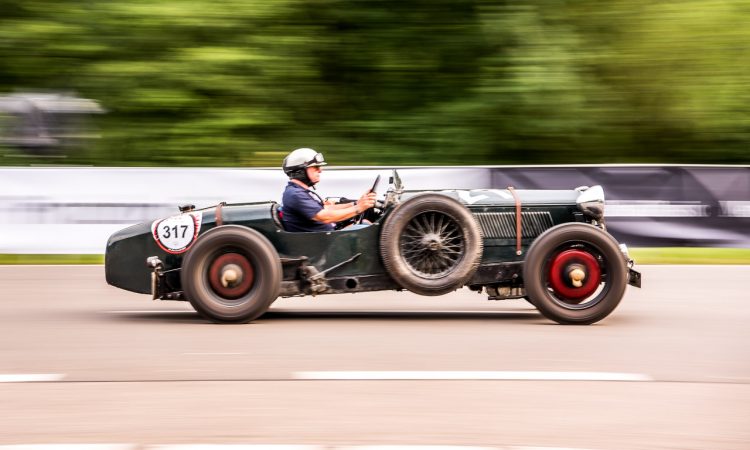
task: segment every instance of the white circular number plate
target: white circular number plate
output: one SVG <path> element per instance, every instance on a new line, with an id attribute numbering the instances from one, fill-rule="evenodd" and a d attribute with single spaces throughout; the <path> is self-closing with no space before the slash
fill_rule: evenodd
<path id="1" fill-rule="evenodd" d="M 161 248 L 169 253 L 176 254 L 184 252 L 188 249 L 197 238 L 200 229 L 202 218 L 202 213 L 199 212 L 195 213 L 187 213 L 158 220 L 153 222 L 151 227 L 153 236 L 157 243 Z"/>

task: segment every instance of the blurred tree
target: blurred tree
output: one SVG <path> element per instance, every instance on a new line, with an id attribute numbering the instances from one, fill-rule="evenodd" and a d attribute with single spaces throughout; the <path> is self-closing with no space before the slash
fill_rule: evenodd
<path id="1" fill-rule="evenodd" d="M 288 150 L 303 145 L 321 149 L 337 165 L 659 162 L 694 163 L 750 163 L 750 6 L 746 0 L 683 1 L 611 0 L 605 4 L 596 1 L 390 0 L 163 0 L 0 0 L 0 94 L 17 91 L 73 92 L 98 101 L 108 112 L 97 121 L 102 137 L 95 145 L 70 154 L 66 162 L 104 165 L 277 166 Z M 28 163 L 34 160 L 5 158 L 5 163 Z"/>

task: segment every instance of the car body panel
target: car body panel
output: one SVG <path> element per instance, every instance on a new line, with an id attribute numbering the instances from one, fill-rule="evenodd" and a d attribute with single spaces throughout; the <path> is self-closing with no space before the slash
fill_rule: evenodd
<path id="1" fill-rule="evenodd" d="M 299 281 L 297 270 L 301 259 L 321 272 L 360 254 L 356 259 L 332 271 L 326 277 L 344 280 L 355 279 L 357 284 L 355 291 L 399 288 L 398 284 L 390 279 L 380 257 L 379 241 L 381 229 L 393 207 L 388 208 L 372 225 L 361 228 L 326 232 L 296 233 L 284 231 L 278 221 L 273 216 L 278 205 L 272 202 L 220 205 L 221 223 L 245 226 L 256 230 L 268 239 L 276 249 L 284 265 L 284 280 L 287 284 L 281 295 L 297 295 L 301 287 L 294 283 Z M 484 247 L 481 266 L 473 282 L 481 284 L 495 276 L 496 267 L 509 264 L 520 264 L 523 260 L 523 254 L 536 237 L 547 229 L 562 223 L 586 221 L 575 203 L 580 192 L 573 190 L 540 191 L 524 190 L 514 191 L 520 200 L 523 220 L 522 233 L 522 255 L 516 255 L 515 216 L 516 202 L 510 190 L 480 189 L 432 191 L 458 200 L 467 206 L 481 227 Z M 112 235 L 107 244 L 105 263 L 106 280 L 111 285 L 137 293 L 152 293 L 151 275 L 153 271 L 144 263 L 148 257 L 158 257 L 163 264 L 164 284 L 167 291 L 180 291 L 180 269 L 183 258 L 189 249 L 178 253 L 170 253 L 156 243 L 152 228 L 155 222 L 131 226 Z M 217 206 L 183 213 L 202 215 L 198 236 L 217 226 Z M 424 191 L 403 192 L 401 200 L 405 200 Z M 366 279 L 372 282 L 368 289 Z"/>

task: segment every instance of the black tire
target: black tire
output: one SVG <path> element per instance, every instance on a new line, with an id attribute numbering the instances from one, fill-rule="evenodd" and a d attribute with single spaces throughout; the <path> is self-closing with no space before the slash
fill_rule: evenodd
<path id="1" fill-rule="evenodd" d="M 604 231 L 591 225 L 578 223 L 567 223 L 551 228 L 537 238 L 529 248 L 523 270 L 523 279 L 529 301 L 546 317 L 561 324 L 592 324 L 605 318 L 616 308 L 624 294 L 628 279 L 628 272 L 625 259 L 613 237 Z M 574 286 L 572 279 L 572 270 L 577 268 L 583 270 L 587 278 L 578 281 L 583 286 Z"/>
<path id="2" fill-rule="evenodd" d="M 388 273 L 399 285 L 417 294 L 429 296 L 441 295 L 463 287 L 472 277 L 481 261 L 483 244 L 479 227 L 470 211 L 458 201 L 445 195 L 433 193 L 427 193 L 414 196 L 396 207 L 389 215 L 384 224 L 380 240 L 381 257 Z"/>
<path id="3" fill-rule="evenodd" d="M 188 253 L 183 262 L 181 273 L 181 283 L 185 295 L 197 312 L 207 319 L 219 323 L 244 323 L 255 319 L 265 313 L 273 301 L 278 297 L 282 278 L 282 269 L 278 254 L 273 246 L 263 235 L 252 229 L 235 225 L 227 225 L 212 229 L 202 235 Z M 243 276 L 236 285 L 220 285 L 219 277 L 230 263 L 239 268 Z"/>

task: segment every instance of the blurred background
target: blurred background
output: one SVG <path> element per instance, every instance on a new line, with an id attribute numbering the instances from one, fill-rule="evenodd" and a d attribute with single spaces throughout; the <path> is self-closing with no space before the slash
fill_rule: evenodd
<path id="1" fill-rule="evenodd" d="M 0 0 L 0 165 L 58 164 L 108 166 L 277 166 L 288 151 L 301 145 L 320 149 L 336 165 L 663 163 L 750 164 L 750 2 L 746 0 L 704 1 L 596 0 L 565 1 L 421 0 L 403 1 L 224 0 Z"/>
<path id="2" fill-rule="evenodd" d="M 38 449 L 139 450 L 239 449 L 222 444 L 291 444 L 274 449 L 330 450 L 477 449 L 750 449 L 750 311 L 747 291 L 750 263 L 750 0 L 0 0 L 0 450 Z M 253 326 L 211 327 L 184 302 L 159 302 L 106 285 L 102 264 L 108 236 L 128 225 L 178 213 L 178 204 L 215 205 L 221 201 L 278 201 L 287 179 L 279 168 L 286 153 L 302 146 L 321 150 L 332 167 L 321 184 L 322 194 L 357 196 L 391 166 L 497 166 L 398 168 L 408 189 L 482 188 L 565 189 L 601 183 L 607 192 L 607 229 L 628 246 L 643 275 L 643 289 L 630 289 L 614 315 L 591 327 L 552 326 L 527 301 L 496 302 L 465 289 L 434 299 L 401 292 L 281 299 Z M 356 379 L 367 373 L 423 374 L 424 379 Z M 350 373 L 351 380 L 300 378 L 304 373 Z M 500 374 L 507 378 L 481 379 L 475 374 Z"/>

